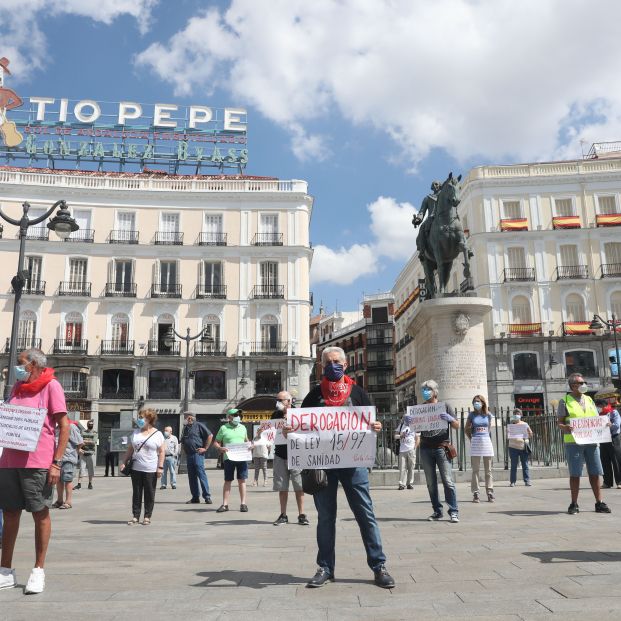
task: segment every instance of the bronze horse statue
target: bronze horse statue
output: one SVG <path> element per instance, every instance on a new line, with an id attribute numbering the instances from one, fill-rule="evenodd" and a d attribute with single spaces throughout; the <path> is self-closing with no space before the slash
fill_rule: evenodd
<path id="1" fill-rule="evenodd" d="M 471 276 L 469 259 L 473 255 L 467 248 L 464 232 L 457 211 L 457 207 L 460 202 L 460 192 L 459 183 L 461 175 L 456 178 L 451 173 L 444 182 L 438 195 L 437 203 L 428 235 L 423 244 L 423 251 L 418 255 L 424 268 L 427 293 L 427 299 L 448 294 L 448 285 L 453 262 L 459 254 L 463 254 L 464 262 L 464 277 L 469 281 Z M 436 271 L 438 275 L 438 286 L 436 289 L 435 275 Z"/>

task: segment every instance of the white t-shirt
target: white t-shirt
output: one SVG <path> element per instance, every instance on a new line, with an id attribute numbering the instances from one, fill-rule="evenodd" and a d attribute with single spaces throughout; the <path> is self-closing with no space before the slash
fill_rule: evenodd
<path id="1" fill-rule="evenodd" d="M 132 445 L 134 450 L 132 467 L 134 471 L 145 472 L 156 472 L 158 465 L 158 450 L 164 442 L 164 436 L 159 430 L 154 433 L 152 429 L 150 435 L 144 435 L 139 431 L 135 431 L 131 438 Z"/>

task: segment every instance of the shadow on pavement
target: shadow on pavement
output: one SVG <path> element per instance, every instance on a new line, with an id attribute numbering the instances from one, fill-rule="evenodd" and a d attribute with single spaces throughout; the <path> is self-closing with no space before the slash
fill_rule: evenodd
<path id="1" fill-rule="evenodd" d="M 96 525 L 115 524 L 127 524 L 127 520 L 99 520 L 93 519 L 95 520 L 83 520 L 83 523 L 87 523 Z"/>
<path id="2" fill-rule="evenodd" d="M 513 517 L 531 517 L 551 515 L 557 515 L 566 514 L 566 511 L 553 511 L 521 510 L 515 510 L 513 511 L 493 511 L 488 513 L 501 514 L 506 515 Z"/>
<path id="3" fill-rule="evenodd" d="M 539 559 L 542 563 L 583 562 L 617 562 L 621 560 L 621 552 L 605 552 L 571 551 L 530 552 L 522 553 L 527 556 Z"/>
<path id="4" fill-rule="evenodd" d="M 226 570 L 215 572 L 200 572 L 196 575 L 207 578 L 202 582 L 191 586 L 202 587 L 237 587 L 241 586 L 250 588 L 261 589 L 278 585 L 292 585 L 301 586 L 306 584 L 310 577 L 297 577 L 290 574 L 267 572 Z M 372 580 L 367 581 L 358 579 L 337 579 L 335 583 L 346 583 L 359 584 L 368 582 L 372 584 Z"/>
<path id="5" fill-rule="evenodd" d="M 377 522 L 427 522 L 430 521 L 426 518 L 410 518 L 388 517 L 376 517 Z M 352 517 L 350 518 L 344 518 L 340 521 L 352 522 L 356 520 Z"/>
<path id="6" fill-rule="evenodd" d="M 241 519 L 237 520 L 231 519 L 233 520 L 216 520 L 208 522 L 205 524 L 218 526 L 233 525 L 270 525 L 273 523 L 269 521 L 252 520 L 246 519 Z"/>

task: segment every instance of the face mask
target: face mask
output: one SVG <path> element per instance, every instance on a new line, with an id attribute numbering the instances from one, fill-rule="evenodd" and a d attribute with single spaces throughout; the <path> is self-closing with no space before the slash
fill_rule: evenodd
<path id="1" fill-rule="evenodd" d="M 137 424 L 138 428 L 143 428 L 145 424 L 145 419 L 139 418 L 136 421 L 136 426 Z"/>
<path id="2" fill-rule="evenodd" d="M 341 380 L 344 374 L 344 368 L 342 364 L 334 362 L 329 362 L 324 369 L 324 376 L 330 381 L 337 381 Z"/>
<path id="3" fill-rule="evenodd" d="M 25 369 L 26 365 L 20 365 L 14 367 L 15 375 L 17 380 L 20 381 L 26 381 L 28 380 L 30 376 L 30 372 Z"/>
<path id="4" fill-rule="evenodd" d="M 482 403 L 479 401 L 474 401 L 473 404 L 474 409 L 478 411 L 482 410 Z"/>
<path id="5" fill-rule="evenodd" d="M 275 406 L 278 411 L 284 411 L 286 408 L 285 404 L 280 401 L 277 401 Z"/>
<path id="6" fill-rule="evenodd" d="M 422 397 L 424 401 L 427 401 L 432 398 L 433 394 L 432 390 L 428 388 L 423 388 L 421 391 Z"/>
<path id="7" fill-rule="evenodd" d="M 520 422 L 521 418 L 521 416 L 519 415 L 515 415 L 512 417 L 512 421 L 515 422 Z"/>
<path id="8" fill-rule="evenodd" d="M 168 432 L 164 432 L 164 437 L 168 439 L 169 437 L 170 439 L 170 433 Z"/>
<path id="9" fill-rule="evenodd" d="M 236 426 L 241 422 L 241 418 L 237 416 L 233 418 L 232 421 L 231 421 L 234 426 Z"/>
<path id="10" fill-rule="evenodd" d="M 584 394 L 588 391 L 588 387 L 586 384 L 582 384 L 578 387 L 578 391 L 582 394 Z"/>

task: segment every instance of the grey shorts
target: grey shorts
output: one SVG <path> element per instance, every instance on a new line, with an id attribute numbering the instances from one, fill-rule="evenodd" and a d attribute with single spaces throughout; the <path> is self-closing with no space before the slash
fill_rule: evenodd
<path id="1" fill-rule="evenodd" d="M 18 468 L 0 468 L 0 509 L 11 511 L 25 510 L 29 512 L 38 512 L 50 507 L 52 503 L 53 487 L 47 481 L 48 469 Z"/>
<path id="2" fill-rule="evenodd" d="M 80 477 L 84 477 L 88 472 L 88 476 L 92 478 L 94 475 L 94 454 L 89 455 L 82 455 L 80 459 Z"/>
<path id="3" fill-rule="evenodd" d="M 273 464 L 273 491 L 289 491 L 289 482 L 291 481 L 293 488 L 295 492 L 303 491 L 301 477 L 301 471 L 297 470 L 289 470 L 287 466 L 287 461 L 279 456 L 274 455 Z"/>
<path id="4" fill-rule="evenodd" d="M 68 483 L 73 482 L 75 465 L 70 462 L 63 462 L 61 466 L 60 480 L 64 483 Z"/>

